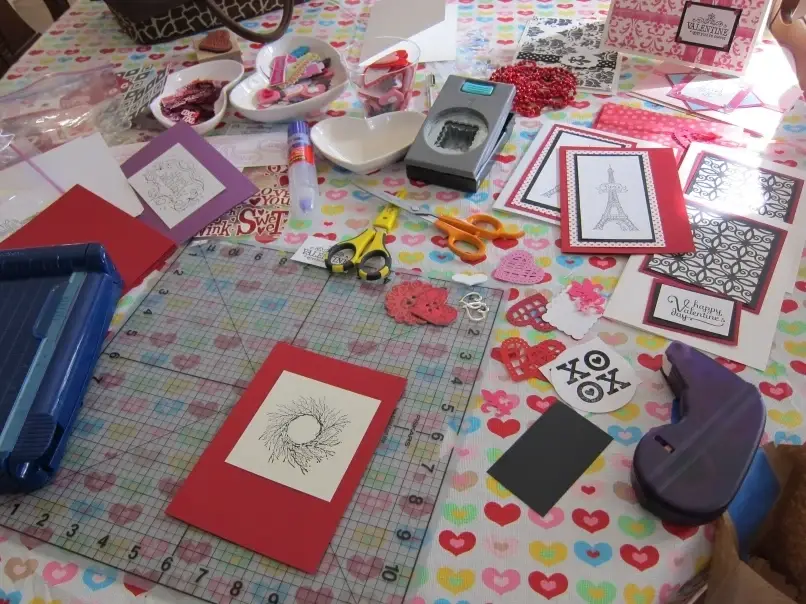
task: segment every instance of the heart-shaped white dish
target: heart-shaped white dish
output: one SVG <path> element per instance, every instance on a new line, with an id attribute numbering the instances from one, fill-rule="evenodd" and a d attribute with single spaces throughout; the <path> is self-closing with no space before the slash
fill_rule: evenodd
<path id="1" fill-rule="evenodd" d="M 413 142 L 425 119 L 425 114 L 413 111 L 402 111 L 383 114 L 369 119 L 346 117 L 329 118 L 318 123 L 311 131 L 312 142 L 321 153 L 335 164 L 359 174 L 367 174 L 401 160 Z"/>
<path id="2" fill-rule="evenodd" d="M 168 76 L 162 93 L 151 102 L 150 109 L 155 118 L 167 129 L 176 124 L 162 112 L 160 103 L 163 98 L 173 94 L 179 89 L 196 80 L 219 80 L 228 82 L 224 87 L 214 105 L 215 115 L 208 120 L 192 126 L 193 130 L 198 134 L 203 136 L 214 129 L 221 121 L 227 109 L 227 99 L 229 92 L 240 80 L 244 74 L 244 68 L 242 64 L 232 60 L 217 60 L 199 64 L 183 69 Z"/>

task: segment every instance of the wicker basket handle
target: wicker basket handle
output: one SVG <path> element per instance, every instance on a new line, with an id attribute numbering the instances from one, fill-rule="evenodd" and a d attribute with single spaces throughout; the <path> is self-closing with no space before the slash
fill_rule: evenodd
<path id="1" fill-rule="evenodd" d="M 272 42 L 278 39 L 284 35 L 288 28 L 293 14 L 294 0 L 282 0 L 282 16 L 279 24 L 272 32 L 266 33 L 261 33 L 248 29 L 241 25 L 231 18 L 220 8 L 215 0 L 196 0 L 200 5 L 208 7 L 218 20 L 239 36 L 249 41 L 264 44 Z"/>

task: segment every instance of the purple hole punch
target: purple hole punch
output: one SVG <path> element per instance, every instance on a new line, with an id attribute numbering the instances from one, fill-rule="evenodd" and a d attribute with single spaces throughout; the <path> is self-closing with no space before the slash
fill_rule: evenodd
<path id="1" fill-rule="evenodd" d="M 736 494 L 749 468 L 765 427 L 765 407 L 757 389 L 712 359 L 688 346 L 674 341 L 666 351 L 662 371 L 680 404 L 680 422 L 651 429 L 637 445 L 633 459 L 632 486 L 641 505 L 664 521 L 685 525 L 701 525 L 713 521 L 723 513 Z"/>

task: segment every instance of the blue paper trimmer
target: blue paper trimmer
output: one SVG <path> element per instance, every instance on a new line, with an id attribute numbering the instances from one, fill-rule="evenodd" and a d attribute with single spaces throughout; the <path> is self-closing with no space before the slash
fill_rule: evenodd
<path id="1" fill-rule="evenodd" d="M 0 494 L 31 491 L 46 484 L 55 473 L 63 455 L 73 421 L 80 407 L 114 311 L 122 292 L 122 281 L 104 248 L 98 244 L 77 244 L 0 252 Z"/>

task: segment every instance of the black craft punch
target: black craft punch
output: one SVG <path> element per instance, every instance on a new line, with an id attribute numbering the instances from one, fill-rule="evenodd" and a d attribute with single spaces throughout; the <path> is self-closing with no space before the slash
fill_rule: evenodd
<path id="1" fill-rule="evenodd" d="M 758 389 L 712 359 L 690 347 L 674 341 L 666 350 L 662 371 L 680 406 L 680 421 L 652 429 L 638 442 L 633 459 L 632 484 L 640 504 L 662 520 L 682 525 L 702 525 L 717 519 L 732 501 L 746 475 L 760 442 L 766 419 L 765 407 Z"/>

